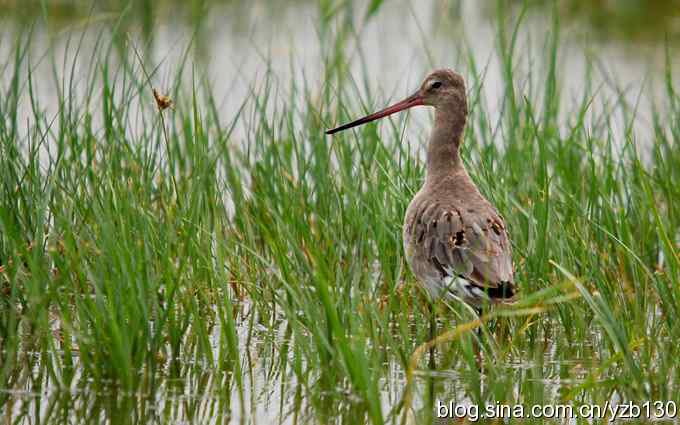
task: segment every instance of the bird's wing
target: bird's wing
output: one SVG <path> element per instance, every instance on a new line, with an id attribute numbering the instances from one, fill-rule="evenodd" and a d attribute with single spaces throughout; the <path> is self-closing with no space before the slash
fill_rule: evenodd
<path id="1" fill-rule="evenodd" d="M 482 209 L 484 213 L 468 213 L 468 210 L 454 206 L 441 205 L 435 202 L 424 202 L 407 223 L 407 231 L 421 248 L 426 257 L 445 275 L 462 276 L 481 288 L 497 288 L 507 285 L 513 290 L 513 267 L 511 255 L 511 247 L 503 220 L 490 205 Z"/>

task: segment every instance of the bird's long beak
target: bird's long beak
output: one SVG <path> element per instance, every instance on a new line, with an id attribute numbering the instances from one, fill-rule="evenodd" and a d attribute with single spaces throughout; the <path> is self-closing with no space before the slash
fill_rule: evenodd
<path id="1" fill-rule="evenodd" d="M 333 134 L 347 129 L 373 121 L 387 116 L 418 105 L 423 105 L 423 98 L 418 91 L 417 93 L 405 99 L 382 110 L 336 128 L 326 131 L 326 134 Z"/>

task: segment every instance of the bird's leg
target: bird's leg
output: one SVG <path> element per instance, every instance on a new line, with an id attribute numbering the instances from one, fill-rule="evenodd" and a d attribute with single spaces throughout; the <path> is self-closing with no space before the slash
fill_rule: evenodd
<path id="1" fill-rule="evenodd" d="M 430 332 L 429 339 L 430 341 L 434 340 L 436 332 L 436 324 L 435 309 L 434 302 L 431 301 L 429 305 L 430 313 Z M 435 347 L 433 344 L 430 348 L 429 353 L 430 354 L 429 365 L 431 370 L 436 370 L 435 351 Z"/>
<path id="2" fill-rule="evenodd" d="M 482 359 L 481 352 L 482 330 L 482 323 L 480 323 L 480 326 L 476 329 L 477 339 L 474 346 L 475 350 L 475 355 L 477 363 L 478 368 L 481 373 L 482 369 Z M 483 313 L 482 307 L 476 307 L 475 310 L 477 314 L 480 321 Z"/>
<path id="3" fill-rule="evenodd" d="M 426 399 L 428 403 L 429 411 L 434 411 L 435 391 L 435 380 L 434 376 L 428 376 L 428 389 Z M 436 327 L 435 308 L 434 303 L 431 299 L 429 304 L 430 322 L 430 326 L 429 341 L 433 341 L 435 339 Z M 433 343 L 429 350 L 429 367 L 431 371 L 436 370 L 435 347 Z"/>
<path id="4" fill-rule="evenodd" d="M 483 311 L 482 307 L 478 307 L 474 309 L 481 323 L 482 314 L 483 316 Z M 477 329 L 477 336 L 480 341 L 481 341 L 482 335 L 482 324 L 480 324 L 480 325 Z"/>

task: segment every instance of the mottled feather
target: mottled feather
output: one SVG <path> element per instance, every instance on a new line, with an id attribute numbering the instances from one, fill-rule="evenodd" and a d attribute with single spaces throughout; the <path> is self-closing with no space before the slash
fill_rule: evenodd
<path id="1" fill-rule="evenodd" d="M 426 184 L 411 202 L 404 222 L 404 244 L 408 261 L 419 280 L 424 283 L 433 296 L 439 297 L 447 292 L 446 281 L 456 277 L 456 286 L 468 281 L 471 292 L 475 287 L 481 289 L 488 301 L 510 300 L 515 293 L 511 247 L 504 222 L 493 206 L 481 195 L 464 170 L 460 169 L 458 173 L 454 173 L 434 184 Z M 471 300 L 464 291 L 463 298 L 472 303 L 479 300 Z M 459 290 L 456 295 L 461 295 Z"/>

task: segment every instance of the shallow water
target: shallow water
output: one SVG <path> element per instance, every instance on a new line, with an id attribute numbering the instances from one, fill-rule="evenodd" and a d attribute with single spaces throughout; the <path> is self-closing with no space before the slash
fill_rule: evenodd
<path id="1" fill-rule="evenodd" d="M 12 389 L 0 389 L 0 393 L 7 397 L 1 416 L 17 423 L 76 423 L 89 424 L 112 423 L 207 424 L 234 423 L 249 424 L 364 423 L 364 415 L 355 416 L 353 408 L 362 402 L 345 383 L 339 381 L 333 390 L 322 392 L 310 399 L 290 369 L 282 370 L 279 366 L 280 359 L 272 356 L 269 331 L 252 326 L 253 318 L 245 311 L 237 328 L 241 345 L 241 365 L 243 369 L 243 394 L 239 390 L 231 373 L 222 371 L 207 363 L 192 361 L 190 355 L 159 361 L 157 372 L 139 371 L 143 384 L 135 391 L 126 391 L 117 386 L 81 378 L 77 351 L 73 356 L 72 384 L 65 386 L 61 377 L 47 376 L 40 362 L 44 356 L 38 352 L 23 352 L 28 366 Z M 437 417 L 437 406 L 452 405 L 467 408 L 469 423 L 522 423 L 526 421 L 506 416 L 505 421 L 474 420 L 479 414 L 479 406 L 490 405 L 477 400 L 476 382 L 482 392 L 491 376 L 512 382 L 512 393 L 523 394 L 523 407 L 528 410 L 534 403 L 547 404 L 545 400 L 563 400 L 572 391 L 586 384 L 589 372 L 598 366 L 599 358 L 597 343 L 601 332 L 594 329 L 591 342 L 565 345 L 562 337 L 543 341 L 542 350 L 528 349 L 512 356 L 523 360 L 509 363 L 502 360 L 485 363 L 488 369 L 459 371 L 445 365 L 457 363 L 450 355 L 456 351 L 444 344 L 436 353 L 437 371 L 417 370 L 414 376 L 413 401 L 407 413 L 398 408 L 406 391 L 407 379 L 402 365 L 395 361 L 387 362 L 380 384 L 380 401 L 388 423 L 399 423 L 404 415 L 413 423 L 461 423 L 461 418 L 450 420 Z M 214 326 L 211 339 L 215 353 L 219 352 L 219 326 Z M 573 418 L 546 420 L 542 423 L 569 424 L 583 423 Z M 679 424 L 680 420 L 675 417 L 660 421 L 631 423 Z M 609 395 L 610 403 L 622 403 L 616 392 Z M 574 400 L 576 407 L 595 400 Z M 443 331 L 447 322 L 440 318 L 439 331 Z M 65 356 L 63 352 L 54 352 L 49 358 Z M 274 336 L 277 343 L 283 343 L 285 338 Z"/>

